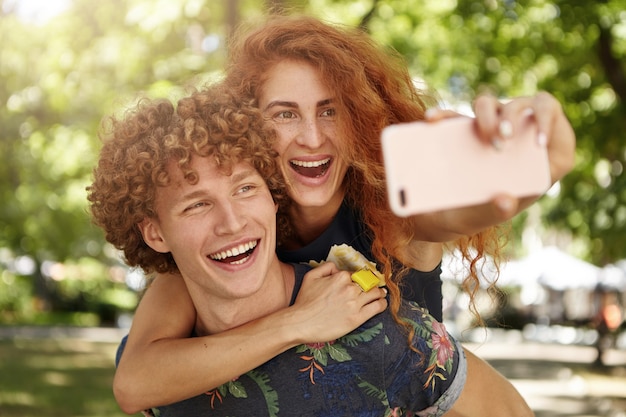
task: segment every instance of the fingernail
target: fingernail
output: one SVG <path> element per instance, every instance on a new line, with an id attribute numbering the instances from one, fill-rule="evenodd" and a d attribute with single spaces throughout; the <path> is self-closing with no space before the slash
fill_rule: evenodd
<path id="1" fill-rule="evenodd" d="M 513 127 L 511 122 L 507 120 L 504 120 L 500 122 L 499 127 L 499 132 L 500 136 L 504 139 L 511 137 L 513 133 Z"/>
<path id="2" fill-rule="evenodd" d="M 537 142 L 540 146 L 545 147 L 547 144 L 547 137 L 545 133 L 543 132 L 539 132 L 537 136 Z"/>
<path id="3" fill-rule="evenodd" d="M 526 117 L 534 115 L 534 110 L 532 108 L 528 107 L 529 108 L 525 108 L 522 113 L 523 116 Z"/>
<path id="4" fill-rule="evenodd" d="M 491 141 L 492 145 L 495 150 L 500 151 L 503 149 L 503 145 L 502 140 L 501 140 L 498 138 L 493 138 Z"/>

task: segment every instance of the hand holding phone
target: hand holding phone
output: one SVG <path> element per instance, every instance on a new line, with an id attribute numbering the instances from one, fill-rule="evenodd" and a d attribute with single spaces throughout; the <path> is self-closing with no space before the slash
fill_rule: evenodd
<path id="1" fill-rule="evenodd" d="M 436 122 L 415 122 L 389 126 L 383 130 L 381 137 L 389 201 L 392 210 L 398 217 L 486 203 L 502 192 L 519 197 L 543 194 L 550 188 L 551 182 L 547 150 L 537 142 L 537 126 L 531 115 L 525 117 L 512 136 L 501 142 L 498 148 L 483 142 L 478 138 L 473 117 L 457 117 Z"/>

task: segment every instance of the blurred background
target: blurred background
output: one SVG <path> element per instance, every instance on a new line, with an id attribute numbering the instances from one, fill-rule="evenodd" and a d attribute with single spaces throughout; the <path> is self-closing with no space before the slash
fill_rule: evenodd
<path id="1" fill-rule="evenodd" d="M 330 21 L 362 27 L 378 41 L 403 53 L 416 80 L 437 91 L 444 106 L 468 112 L 476 94 L 487 91 L 504 98 L 547 90 L 559 98 L 578 136 L 577 168 L 512 224 L 507 265 L 503 265 L 495 292 L 481 288 L 477 304 L 485 323 L 481 326 L 467 310 L 467 298 L 459 288 L 458 274 L 464 266 L 452 252 L 444 261 L 445 316 L 448 327 L 519 386 L 538 416 L 626 416 L 626 335 L 624 319 L 626 300 L 626 125 L 626 0 L 581 1 L 447 0 L 106 0 L 0 0 L 0 296 L 0 416 L 80 416 L 121 415 L 110 393 L 115 345 L 129 324 L 145 278 L 139 271 L 126 269 L 119 253 L 105 243 L 102 233 L 90 223 L 85 195 L 99 148 L 98 130 L 103 117 L 134 103 L 140 94 L 177 99 L 191 87 L 218 77 L 225 61 L 229 36 L 237 25 L 276 9 L 309 13 Z M 496 275 L 488 259 L 483 267 L 486 283 Z"/>

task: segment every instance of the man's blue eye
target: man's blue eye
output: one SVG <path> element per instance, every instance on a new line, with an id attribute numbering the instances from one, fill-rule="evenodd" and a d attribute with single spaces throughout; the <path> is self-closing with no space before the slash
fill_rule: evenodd
<path id="1" fill-rule="evenodd" d="M 205 203 L 203 202 L 197 202 L 199 203 L 194 203 L 194 204 L 187 207 L 184 211 L 186 211 L 193 210 L 193 209 L 205 206 Z"/>

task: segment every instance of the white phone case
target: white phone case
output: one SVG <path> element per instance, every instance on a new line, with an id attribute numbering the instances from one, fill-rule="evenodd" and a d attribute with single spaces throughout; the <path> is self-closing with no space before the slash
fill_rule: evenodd
<path id="1" fill-rule="evenodd" d="M 547 149 L 537 143 L 537 129 L 533 116 L 527 116 L 520 125 L 514 127 L 514 136 L 502 141 L 499 149 L 480 141 L 475 132 L 474 119 L 469 117 L 459 117 L 431 123 L 417 122 L 393 125 L 384 129 L 381 136 L 390 207 L 396 215 L 403 216 L 486 203 L 499 193 L 507 193 L 519 197 L 544 194 L 551 185 Z"/>

